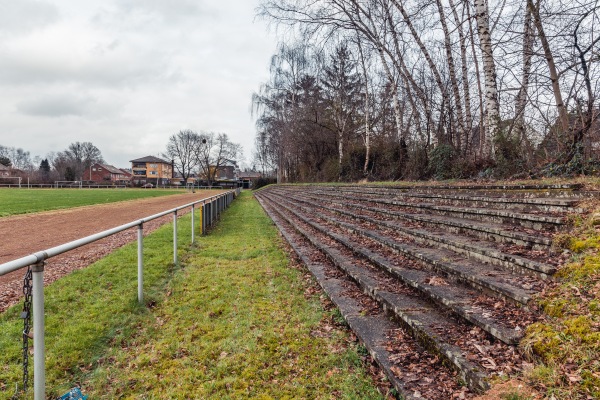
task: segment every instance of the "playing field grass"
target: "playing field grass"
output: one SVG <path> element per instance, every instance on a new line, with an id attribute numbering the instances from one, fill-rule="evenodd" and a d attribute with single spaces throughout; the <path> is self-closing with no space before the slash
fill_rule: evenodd
<path id="1" fill-rule="evenodd" d="M 138 306 L 136 299 L 136 245 L 128 245 L 89 267 L 75 272 L 46 288 L 46 373 L 48 398 L 55 398 L 79 382 L 84 394 L 96 399 L 382 399 L 364 366 L 364 351 L 340 323 L 344 320 L 334 310 L 325 308 L 315 283 L 308 272 L 290 263 L 274 226 L 250 193 L 244 192 L 223 214 L 221 220 L 209 235 L 198 238 L 196 246 L 189 247 L 190 215 L 183 216 L 178 226 L 180 237 L 180 265 L 172 265 L 172 227 L 167 225 L 144 239 L 145 267 L 145 307 Z M 16 306 L 0 315 L 0 399 L 10 399 L 22 374 L 20 363 L 22 320 L 18 319 L 22 306 Z M 32 398 L 31 392 L 22 398 Z"/>
<path id="2" fill-rule="evenodd" d="M 12 215 L 76 207 L 81 206 L 101 204 L 129 200 L 170 195 L 184 192 L 184 189 L 165 190 L 151 189 L 153 190 L 128 188 L 126 189 L 25 189 L 3 188 L 0 191 L 0 217 Z"/>

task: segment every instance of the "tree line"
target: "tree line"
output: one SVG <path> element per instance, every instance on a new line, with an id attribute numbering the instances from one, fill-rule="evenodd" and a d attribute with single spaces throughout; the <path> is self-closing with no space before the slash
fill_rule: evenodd
<path id="1" fill-rule="evenodd" d="M 165 151 L 161 156 L 172 163 L 176 172 L 182 177 L 184 182 L 193 175 L 200 176 L 211 185 L 216 179 L 216 175 L 220 167 L 230 163 L 236 164 L 238 158 L 242 156 L 242 150 L 241 145 L 231 142 L 227 134 L 203 131 L 199 133 L 191 130 L 182 130 L 169 137 Z M 74 181 L 81 180 L 85 181 L 92 165 L 96 163 L 105 163 L 100 150 L 90 142 L 73 142 L 64 151 L 48 153 L 44 159 L 38 156 L 32 158 L 29 152 L 21 148 L 9 147 L 0 145 L 0 164 L 21 172 L 30 178 L 31 183 L 47 183 L 59 180 Z"/>
<path id="2" fill-rule="evenodd" d="M 73 181 L 80 180 L 85 180 L 85 174 L 93 164 L 105 162 L 99 149 L 90 142 L 73 142 L 65 150 L 57 152 L 49 152 L 44 159 L 38 156 L 32 158 L 29 151 L 26 151 L 21 148 L 9 147 L 0 145 L 0 164 L 17 170 L 29 177 L 31 183 L 47 183 L 59 180 Z"/>
<path id="3" fill-rule="evenodd" d="M 524 176 L 595 173 L 600 149 L 599 97 L 600 57 L 598 27 L 600 7 L 597 0 L 524 0 L 263 0 L 258 13 L 285 30 L 287 39 L 279 45 L 271 60 L 269 78 L 252 97 L 253 112 L 258 119 L 254 158 L 264 171 L 277 171 L 279 181 L 316 181 L 374 179 L 409 179 Z"/>

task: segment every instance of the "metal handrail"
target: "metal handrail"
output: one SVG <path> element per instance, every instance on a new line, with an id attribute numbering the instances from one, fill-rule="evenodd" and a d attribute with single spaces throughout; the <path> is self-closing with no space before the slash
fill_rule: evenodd
<path id="1" fill-rule="evenodd" d="M 45 341 L 44 290 L 43 277 L 45 260 L 134 227 L 138 227 L 137 237 L 138 247 L 138 302 L 143 304 L 143 223 L 150 221 L 172 213 L 173 217 L 173 262 L 177 265 L 177 211 L 191 207 L 192 219 L 192 235 L 191 240 L 193 244 L 195 240 L 194 213 L 196 205 L 202 203 L 202 222 L 201 231 L 204 235 L 208 228 L 240 192 L 239 188 L 231 190 L 177 207 L 88 236 L 16 259 L 0 265 L 0 276 L 13 272 L 32 265 L 33 285 L 33 329 L 35 333 L 33 338 L 35 351 L 34 356 L 34 400 L 45 400 Z"/>
<path id="2" fill-rule="evenodd" d="M 6 263 L 0 264 L 0 276 L 4 275 L 17 270 L 43 261 L 47 259 L 107 237 L 158 218 L 175 212 L 182 209 L 190 207 L 195 204 L 204 203 L 211 199 L 220 197 L 224 194 L 219 194 L 193 202 L 165 211 L 134 221 L 82 238 L 19 258 Z"/>

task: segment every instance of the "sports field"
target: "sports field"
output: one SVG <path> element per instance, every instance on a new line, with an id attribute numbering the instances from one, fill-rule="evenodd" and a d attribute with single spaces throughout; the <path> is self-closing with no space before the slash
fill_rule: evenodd
<path id="1" fill-rule="evenodd" d="M 104 204 L 121 201 L 164 196 L 182 193 L 186 193 L 184 189 L 163 190 L 161 189 L 135 189 L 131 188 L 123 189 L 25 189 L 3 188 L 0 191 L 0 217 L 19 214 L 32 213 L 36 212 L 69 208 L 90 205 Z"/>

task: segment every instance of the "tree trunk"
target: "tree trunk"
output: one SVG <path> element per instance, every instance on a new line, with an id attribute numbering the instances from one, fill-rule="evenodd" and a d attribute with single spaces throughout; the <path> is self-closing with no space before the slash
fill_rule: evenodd
<path id="1" fill-rule="evenodd" d="M 446 21 L 446 16 L 440 0 L 436 0 L 441 24 L 444 34 L 444 43 L 445 47 L 449 73 L 456 111 L 456 120 L 457 126 L 456 139 L 455 143 L 460 152 L 462 146 L 462 140 L 465 133 L 465 124 L 463 112 L 461 95 L 456 75 L 454 58 L 452 54 L 452 47 L 450 33 Z"/>
<path id="2" fill-rule="evenodd" d="M 556 105 L 558 111 L 561 127 L 565 133 L 569 131 L 569 121 L 567 112 L 563 100 L 558 79 L 558 75 L 555 64 L 553 55 L 543 27 L 539 12 L 539 0 L 537 6 L 533 4 L 533 0 L 527 0 L 527 5 L 532 15 L 535 27 L 536 27 L 548 66 L 551 83 Z"/>
<path id="3" fill-rule="evenodd" d="M 398 139 L 401 140 L 402 138 L 402 128 L 401 123 L 400 108 L 398 100 L 398 94 L 397 85 L 388 64 L 387 60 L 385 59 L 385 55 L 384 51 L 382 47 L 378 47 L 378 52 L 379 52 L 383 67 L 392 87 L 393 99 L 393 103 L 397 132 Z"/>
<path id="4" fill-rule="evenodd" d="M 517 95 L 515 105 L 514 127 L 521 142 L 523 142 L 526 138 L 526 134 L 524 118 L 524 113 L 527 101 L 527 94 L 529 83 L 531 69 L 534 39 L 532 30 L 532 15 L 529 7 L 526 7 L 525 14 L 523 40 L 523 61 L 521 86 Z"/>
<path id="5" fill-rule="evenodd" d="M 489 25 L 489 14 L 486 0 L 474 0 L 475 17 L 477 25 L 484 68 L 485 96 L 487 116 L 488 136 L 484 149 L 484 153 L 493 157 L 495 152 L 494 145 L 494 141 L 499 132 L 499 125 L 500 119 L 495 62 L 493 56 L 491 36 Z"/>
<path id="6" fill-rule="evenodd" d="M 363 176 L 366 177 L 368 176 L 368 167 L 370 160 L 370 114 L 369 103 L 370 99 L 369 94 L 369 79 L 364 54 L 362 49 L 362 45 L 359 36 L 357 41 L 361 63 L 362 68 L 365 82 L 365 137 L 364 141 L 365 145 L 365 160 L 363 168 Z"/>
<path id="7" fill-rule="evenodd" d="M 457 28 L 459 38 L 461 57 L 461 61 L 462 81 L 464 97 L 465 117 L 465 123 L 464 152 L 467 153 L 473 124 L 473 119 L 471 111 L 471 99 L 469 83 L 469 76 L 467 60 L 467 48 L 465 35 L 463 30 L 462 23 L 459 18 L 453 0 L 449 0 L 449 2 Z"/>

